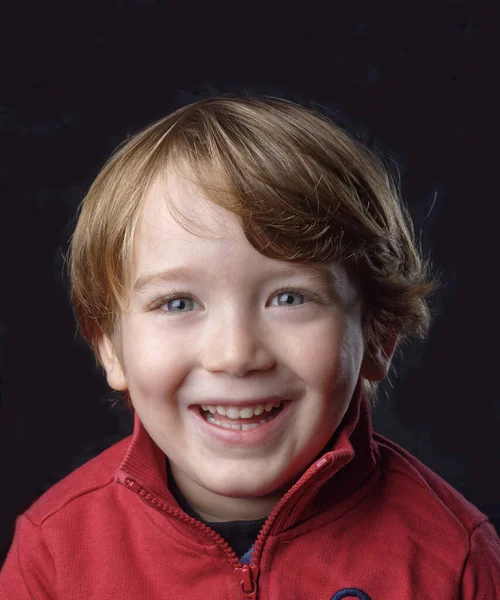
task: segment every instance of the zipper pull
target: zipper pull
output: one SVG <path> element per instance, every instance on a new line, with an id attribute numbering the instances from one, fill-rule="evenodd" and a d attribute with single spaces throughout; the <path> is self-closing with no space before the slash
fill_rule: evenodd
<path id="1" fill-rule="evenodd" d="M 254 565 L 245 564 L 241 567 L 235 568 L 235 572 L 238 578 L 243 595 L 244 600 L 257 600 L 257 589 L 258 567 Z"/>

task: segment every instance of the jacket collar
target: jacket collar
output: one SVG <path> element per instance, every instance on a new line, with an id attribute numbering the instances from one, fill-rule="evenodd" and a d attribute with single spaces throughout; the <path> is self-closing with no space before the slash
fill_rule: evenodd
<path id="1" fill-rule="evenodd" d="M 356 491 L 375 469 L 378 453 L 372 435 L 371 416 L 360 377 L 348 409 L 341 423 L 327 448 L 306 473 L 312 472 L 307 485 L 299 486 L 278 515 L 272 532 L 281 531 L 320 513 L 336 504 L 340 504 Z M 124 458 L 115 474 L 115 481 L 124 484 L 127 478 L 132 479 L 154 496 L 168 505 L 178 508 L 178 504 L 168 489 L 166 461 L 166 456 L 152 439 L 144 427 L 136 412 L 134 412 L 134 427 L 130 443 Z"/>
<path id="2" fill-rule="evenodd" d="M 284 506 L 273 527 L 273 533 L 280 532 L 320 514 L 327 510 L 340 515 L 347 511 L 349 507 L 355 505 L 371 488 L 362 484 L 369 480 L 374 484 L 374 478 L 370 477 L 374 472 L 379 461 L 379 453 L 377 445 L 373 439 L 373 435 L 371 415 L 360 376 L 347 412 L 329 444 L 323 453 L 306 472 L 316 471 L 314 475 L 290 500 L 288 506 Z"/>

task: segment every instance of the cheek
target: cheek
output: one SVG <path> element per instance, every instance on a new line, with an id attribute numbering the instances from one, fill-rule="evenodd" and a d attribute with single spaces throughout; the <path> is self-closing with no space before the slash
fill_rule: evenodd
<path id="1" fill-rule="evenodd" d="M 185 375 L 187 360 L 185 352 L 180 350 L 185 344 L 181 346 L 159 334 L 158 329 L 141 326 L 134 326 L 133 322 L 124 328 L 122 339 L 123 357 L 127 381 L 131 395 L 138 394 L 150 397 L 158 396 L 164 398 L 170 389 L 174 389 Z"/>
<path id="2" fill-rule="evenodd" d="M 344 334 L 339 349 L 339 356 L 338 360 L 339 370 L 339 377 L 345 381 L 353 377 L 358 378 L 364 354 L 364 342 L 361 324 L 355 320 L 347 318 L 345 322 Z"/>
<path id="3" fill-rule="evenodd" d="M 355 320 L 345 316 L 344 318 L 325 321 L 316 329 L 289 342 L 288 348 L 293 348 L 288 354 L 292 367 L 302 379 L 308 382 L 311 386 L 318 387 L 328 386 L 332 384 L 332 379 L 337 383 L 346 383 L 353 377 L 357 379 L 363 353 L 363 339 L 361 330 Z"/>

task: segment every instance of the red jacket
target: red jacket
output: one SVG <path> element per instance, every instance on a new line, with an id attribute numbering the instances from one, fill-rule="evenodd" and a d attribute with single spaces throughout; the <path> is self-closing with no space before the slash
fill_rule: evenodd
<path id="1" fill-rule="evenodd" d="M 225 540 L 182 511 L 167 488 L 166 459 L 135 415 L 134 434 L 115 444 L 52 487 L 18 518 L 13 542 L 0 576 L 0 599 L 5 600 L 218 600 L 253 599 L 264 600 L 460 600 L 492 600 L 500 598 L 500 540 L 486 516 L 443 480 L 402 448 L 372 431 L 369 411 L 363 395 L 357 392 L 348 410 L 333 448 L 314 463 L 273 510 L 257 539 L 251 565 L 240 565 Z"/>

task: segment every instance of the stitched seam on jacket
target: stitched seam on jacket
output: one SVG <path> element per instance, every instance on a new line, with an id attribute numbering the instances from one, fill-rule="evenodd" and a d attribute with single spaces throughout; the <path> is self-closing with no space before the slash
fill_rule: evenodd
<path id="1" fill-rule="evenodd" d="M 75 492 L 75 494 L 66 500 L 63 504 L 59 505 L 54 509 L 41 517 L 38 523 L 33 520 L 28 514 L 30 510 L 29 508 L 22 516 L 26 518 L 31 523 L 36 527 L 40 527 L 45 524 L 46 521 L 57 514 L 57 513 L 65 508 L 74 501 L 86 495 L 105 488 L 114 482 L 114 476 L 111 476 L 109 481 L 101 485 L 83 490 L 79 492 Z"/>

